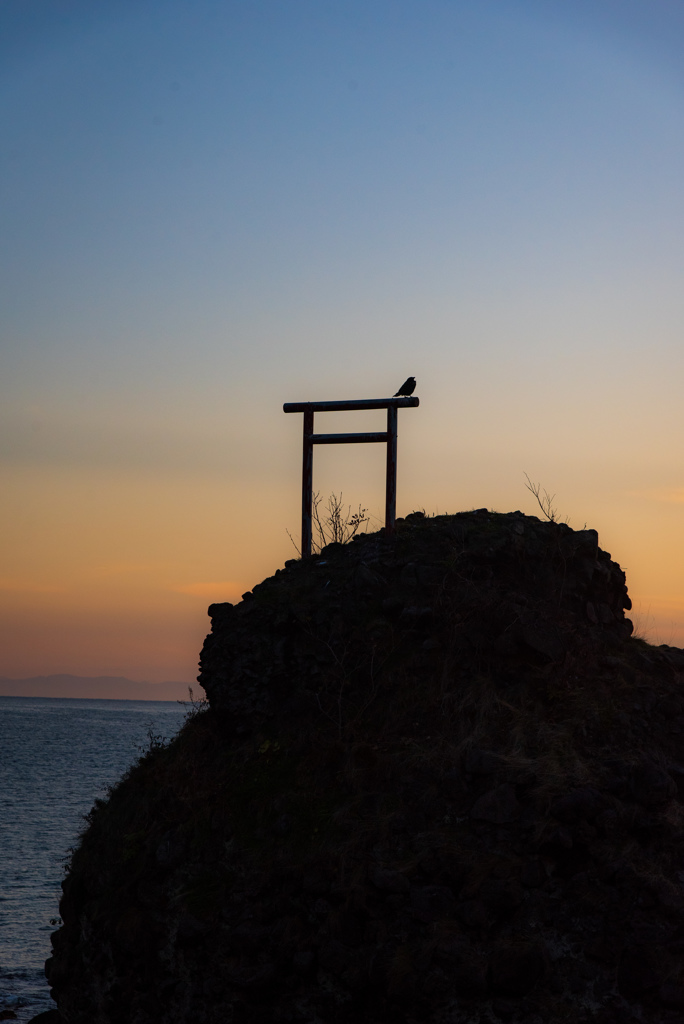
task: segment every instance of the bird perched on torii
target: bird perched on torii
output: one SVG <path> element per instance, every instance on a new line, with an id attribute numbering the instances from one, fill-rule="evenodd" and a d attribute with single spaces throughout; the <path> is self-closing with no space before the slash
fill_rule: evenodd
<path id="1" fill-rule="evenodd" d="M 398 396 L 407 397 L 412 395 L 416 387 L 416 378 L 412 376 L 405 381 L 397 392 L 393 397 L 400 397 Z"/>

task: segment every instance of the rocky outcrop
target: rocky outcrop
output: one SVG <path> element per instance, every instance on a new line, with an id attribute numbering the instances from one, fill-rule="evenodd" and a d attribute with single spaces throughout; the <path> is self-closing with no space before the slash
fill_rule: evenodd
<path id="1" fill-rule="evenodd" d="M 623 639 L 633 630 L 623 611 L 631 607 L 622 570 L 598 546 L 598 534 L 594 530 L 573 531 L 566 525 L 540 521 L 519 513 L 497 515 L 484 511 L 428 519 L 416 514 L 401 526 L 397 540 L 388 540 L 381 534 L 358 536 L 350 547 L 330 545 L 319 559 L 292 562 L 248 593 L 236 608 L 230 604 L 211 605 L 212 631 L 203 648 L 200 680 L 214 709 L 229 714 L 233 727 L 246 728 L 301 702 L 302 695 L 321 692 L 322 681 L 341 672 L 366 677 L 386 658 L 399 656 L 398 644 L 410 646 L 413 660 L 418 646 L 427 668 L 441 660 L 436 651 L 448 651 L 450 659 L 458 662 L 458 671 L 486 670 L 509 675 L 530 664 L 562 663 L 580 628 L 587 626 L 592 634 Z"/>
<path id="2" fill-rule="evenodd" d="M 632 639 L 625 576 L 591 531 L 483 510 L 435 518 L 408 516 L 392 539 L 378 533 L 287 565 L 236 605 L 212 605 L 212 629 L 202 652 L 200 678 L 211 708 L 193 715 L 173 743 L 148 753 L 106 800 L 95 807 L 64 884 L 62 919 L 47 972 L 63 1019 L 71 1024 L 214 1024 L 275 1021 L 338 1024 L 483 1022 L 676 1024 L 684 1012 L 684 696 L 684 652 Z"/>

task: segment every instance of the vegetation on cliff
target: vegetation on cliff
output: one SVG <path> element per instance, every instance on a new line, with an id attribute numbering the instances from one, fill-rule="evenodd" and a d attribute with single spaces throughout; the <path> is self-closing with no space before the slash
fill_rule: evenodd
<path id="1" fill-rule="evenodd" d="M 330 545 L 317 558 L 289 563 L 236 605 L 212 605 L 212 630 L 202 651 L 200 680 L 209 698 L 210 709 L 192 715 L 174 742 L 150 750 L 105 801 L 94 808 L 64 884 L 62 919 L 47 970 L 62 1017 L 71 1024 L 215 1024 L 282 1021 L 309 1024 L 560 1022 L 681 1022 L 684 1009 L 684 698 L 681 691 L 684 652 L 633 639 L 624 573 L 598 545 L 597 533 L 525 516 L 478 511 L 428 519 L 417 513 L 400 522 L 396 536 L 360 535 L 349 545 Z"/>

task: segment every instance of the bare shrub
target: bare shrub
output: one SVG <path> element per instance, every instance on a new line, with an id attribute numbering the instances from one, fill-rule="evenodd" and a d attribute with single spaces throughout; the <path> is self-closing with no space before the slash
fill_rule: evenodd
<path id="1" fill-rule="evenodd" d="M 330 543 L 346 544 L 356 535 L 364 523 L 368 523 L 371 517 L 367 514 L 368 510 L 359 504 L 357 511 L 352 513 L 350 505 L 345 509 L 342 492 L 338 496 L 334 492 L 328 497 L 327 504 L 322 508 L 322 500 L 320 492 L 314 492 L 312 500 L 312 524 L 313 528 L 312 547 L 312 554 L 318 554 Z M 298 553 L 301 557 L 301 550 L 294 540 L 291 533 L 287 530 L 288 535 Z"/>
<path id="2" fill-rule="evenodd" d="M 556 523 L 560 521 L 558 512 L 553 503 L 555 499 L 555 494 L 550 496 L 547 490 L 543 490 L 540 483 L 533 483 L 526 472 L 525 475 L 527 482 L 525 486 L 534 496 L 545 518 L 551 522 Z M 567 515 L 564 522 L 568 522 Z"/>
<path id="3" fill-rule="evenodd" d="M 176 701 L 186 709 L 185 718 L 185 722 L 189 721 L 209 709 L 209 701 L 207 697 L 195 697 L 192 687 L 188 686 L 189 699 L 187 701 L 181 700 Z"/>

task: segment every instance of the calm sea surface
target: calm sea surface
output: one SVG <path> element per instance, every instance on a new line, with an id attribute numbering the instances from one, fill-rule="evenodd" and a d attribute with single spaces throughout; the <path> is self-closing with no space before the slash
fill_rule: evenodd
<path id="1" fill-rule="evenodd" d="M 13 1009 L 22 1023 L 53 1005 L 43 973 L 44 960 L 50 955 L 49 937 L 55 926 L 64 861 L 83 826 L 83 816 L 137 758 L 148 741 L 148 732 L 171 738 L 184 721 L 185 709 L 176 702 L 128 701 L 0 697 L 0 1010 Z"/>

